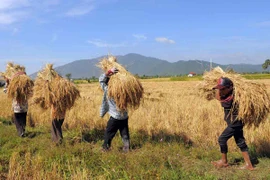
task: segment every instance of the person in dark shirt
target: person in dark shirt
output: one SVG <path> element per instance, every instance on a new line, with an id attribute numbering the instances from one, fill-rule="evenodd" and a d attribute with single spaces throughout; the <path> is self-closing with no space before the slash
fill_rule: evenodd
<path id="1" fill-rule="evenodd" d="M 220 150 L 222 155 L 220 160 L 212 162 L 212 164 L 219 168 L 222 167 L 226 167 L 230 164 L 228 164 L 227 155 L 228 150 L 227 141 L 233 136 L 237 145 L 240 149 L 242 153 L 245 163 L 245 165 L 240 169 L 244 169 L 253 170 L 254 168 L 250 160 L 250 158 L 248 152 L 248 147 L 245 141 L 243 130 L 244 123 L 239 119 L 237 118 L 238 114 L 238 105 L 234 103 L 233 104 L 234 96 L 234 92 L 233 83 L 230 79 L 226 77 L 223 77 L 218 80 L 218 84 L 212 89 L 216 89 L 216 99 L 220 101 L 221 105 L 224 109 L 224 120 L 226 121 L 227 125 L 226 129 L 225 129 L 219 137 L 218 140 L 220 146 Z"/>

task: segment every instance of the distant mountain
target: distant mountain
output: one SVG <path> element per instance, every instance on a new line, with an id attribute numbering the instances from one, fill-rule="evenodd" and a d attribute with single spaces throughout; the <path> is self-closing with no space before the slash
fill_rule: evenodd
<path id="1" fill-rule="evenodd" d="M 206 70 L 210 70 L 210 63 L 206 61 L 198 60 L 193 60 L 185 61 L 181 60 L 173 63 L 163 60 L 151 57 L 142 56 L 142 55 L 132 53 L 122 56 L 117 56 L 118 62 L 127 68 L 127 70 L 134 74 L 151 76 L 160 75 L 158 76 L 171 75 L 178 75 L 183 74 L 181 75 L 187 74 L 190 72 L 194 72 L 198 74 L 202 74 Z M 55 66 L 55 70 L 63 76 L 70 73 L 72 78 L 89 78 L 94 76 L 99 77 L 102 72 L 96 65 L 102 57 L 98 58 L 81 60 L 77 60 L 62 66 L 56 67 Z M 235 71 L 240 73 L 245 72 L 262 72 L 263 70 L 261 65 L 239 64 L 234 64 L 222 65 L 214 63 L 213 62 L 212 67 L 219 66 L 224 69 L 232 69 Z M 33 78 L 36 76 L 36 72 L 30 76 Z"/>

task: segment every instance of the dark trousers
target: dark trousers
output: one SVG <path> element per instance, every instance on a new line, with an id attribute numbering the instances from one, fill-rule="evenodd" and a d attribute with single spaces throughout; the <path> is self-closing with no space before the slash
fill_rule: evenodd
<path id="1" fill-rule="evenodd" d="M 111 145 L 112 140 L 119 129 L 122 140 L 124 144 L 124 150 L 128 150 L 130 145 L 130 140 L 128 124 L 128 118 L 124 120 L 119 120 L 115 119 L 112 117 L 111 116 L 107 124 L 107 126 L 105 132 L 105 134 L 103 146 L 104 149 L 109 149 Z"/>
<path id="2" fill-rule="evenodd" d="M 52 141 L 57 142 L 55 143 L 61 142 L 62 138 L 63 140 L 62 129 L 62 125 L 64 121 L 64 119 L 59 119 L 61 120 L 54 119 L 53 121 L 52 119 L 52 124 L 51 131 Z"/>
<path id="3" fill-rule="evenodd" d="M 245 139 L 243 133 L 243 126 L 236 127 L 232 127 L 228 126 L 227 127 L 222 133 L 218 139 L 219 145 L 220 145 L 220 149 L 221 153 L 227 153 L 228 151 L 227 141 L 233 136 L 234 136 L 235 141 L 237 145 L 240 149 L 243 152 L 248 151 L 248 147 L 245 142 Z"/>
<path id="4" fill-rule="evenodd" d="M 25 133 L 26 121 L 27 112 L 23 112 L 25 113 L 14 113 L 14 118 L 15 116 L 14 122 L 16 126 L 17 132 L 20 137 L 23 137 Z"/>

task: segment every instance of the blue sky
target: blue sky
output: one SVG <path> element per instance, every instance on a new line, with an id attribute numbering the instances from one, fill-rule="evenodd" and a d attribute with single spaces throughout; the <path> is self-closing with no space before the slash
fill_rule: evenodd
<path id="1" fill-rule="evenodd" d="M 28 73 L 32 73 L 41 69 L 47 63 L 52 63 L 56 66 L 62 65 L 75 60 L 93 58 L 110 53 L 114 55 L 124 55 L 128 53 L 137 53 L 166 60 L 172 62 L 183 60 L 198 59 L 216 62 L 221 64 L 238 63 L 261 64 L 270 57 L 270 0 L 228 0 L 224 1 L 216 0 L 0 0 L 0 71 L 4 71 L 6 63 L 10 61 L 26 66 Z"/>

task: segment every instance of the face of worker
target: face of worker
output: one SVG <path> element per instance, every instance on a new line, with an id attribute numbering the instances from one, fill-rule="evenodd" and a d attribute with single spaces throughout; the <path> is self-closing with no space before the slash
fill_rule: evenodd
<path id="1" fill-rule="evenodd" d="M 226 87 L 222 89 L 219 89 L 219 93 L 221 97 L 222 97 L 226 96 L 232 92 L 233 88 L 231 85 L 230 87 Z"/>

